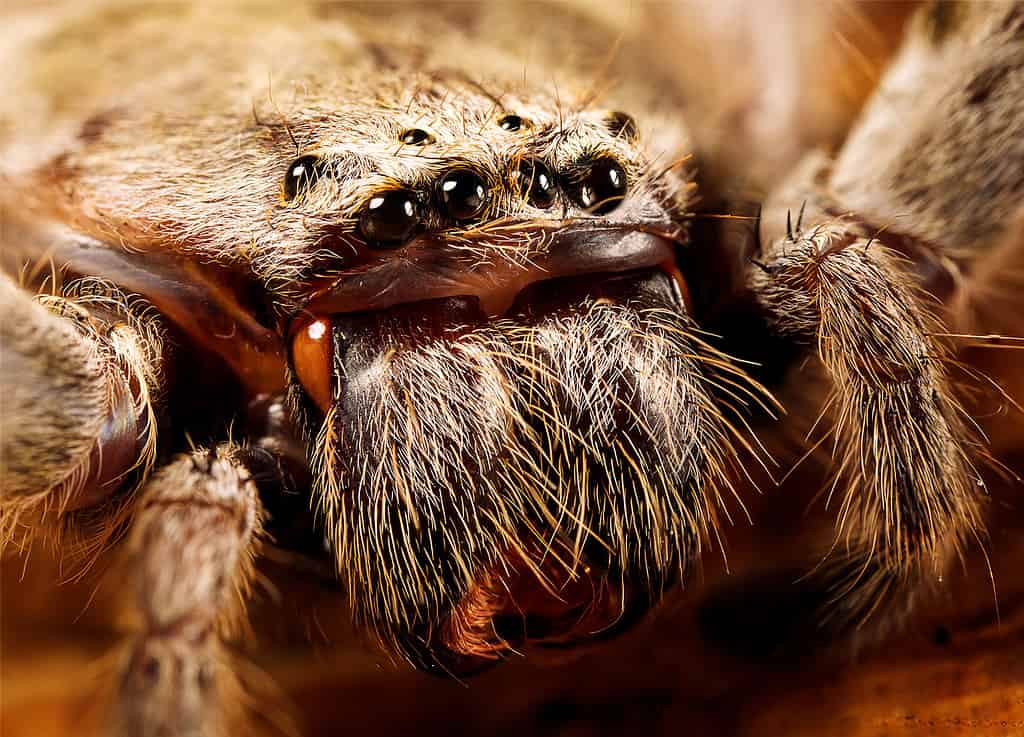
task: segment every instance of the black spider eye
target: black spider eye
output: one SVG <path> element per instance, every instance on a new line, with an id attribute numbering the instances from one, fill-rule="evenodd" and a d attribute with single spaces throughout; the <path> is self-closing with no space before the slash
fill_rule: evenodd
<path id="1" fill-rule="evenodd" d="M 433 140 L 431 135 L 423 129 L 414 128 L 405 130 L 400 137 L 400 141 L 406 145 L 420 145 L 428 143 Z"/>
<path id="2" fill-rule="evenodd" d="M 284 193 L 287 200 L 293 199 L 299 194 L 309 189 L 323 173 L 324 164 L 319 157 L 312 155 L 306 155 L 298 158 L 290 164 L 284 180 Z"/>
<path id="3" fill-rule="evenodd" d="M 635 141 L 639 134 L 636 120 L 630 114 L 620 111 L 613 111 L 605 118 L 605 123 L 610 132 L 615 136 L 630 141 Z"/>
<path id="4" fill-rule="evenodd" d="M 555 182 L 547 168 L 539 161 L 526 160 L 521 163 L 518 170 L 518 184 L 520 193 L 527 198 L 532 206 L 542 209 L 547 209 L 553 204 L 555 196 Z"/>
<path id="5" fill-rule="evenodd" d="M 486 202 L 486 191 L 484 183 L 477 174 L 467 169 L 461 169 L 448 172 L 441 181 L 438 190 L 440 203 L 449 216 L 456 220 L 466 220 L 476 217 L 484 209 Z"/>
<path id="6" fill-rule="evenodd" d="M 359 224 L 360 231 L 367 244 L 374 248 L 394 248 L 400 246 L 411 236 L 419 221 L 416 194 L 406 189 L 394 189 L 382 192 L 372 197 L 360 217 Z"/>
<path id="7" fill-rule="evenodd" d="M 625 172 L 615 160 L 603 156 L 591 162 L 580 177 L 575 182 L 574 193 L 579 206 L 593 214 L 607 214 L 616 208 L 624 198 L 627 190 L 627 182 Z"/>
<path id="8" fill-rule="evenodd" d="M 508 114 L 499 119 L 498 124 L 502 129 L 511 132 L 519 131 L 523 125 L 523 120 L 520 116 L 512 114 Z"/>

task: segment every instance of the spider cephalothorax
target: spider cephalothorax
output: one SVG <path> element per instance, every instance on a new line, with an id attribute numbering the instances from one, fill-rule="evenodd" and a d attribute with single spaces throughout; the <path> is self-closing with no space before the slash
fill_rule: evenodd
<path id="1" fill-rule="evenodd" d="M 559 110 L 552 100 L 501 99 L 503 110 L 477 91 L 461 92 L 440 82 L 411 101 L 378 102 L 382 122 L 402 106 L 416 120 L 446 96 L 460 116 L 431 116 L 428 133 L 380 122 L 371 129 L 394 134 L 386 145 L 356 142 L 302 156 L 290 167 L 284 190 L 290 204 L 276 219 L 323 230 L 316 243 L 331 253 L 291 325 L 292 403 L 301 417 L 314 470 L 314 499 L 356 607 L 388 637 L 409 639 L 403 646 L 493 657 L 540 629 L 549 640 L 596 632 L 629 618 L 694 558 L 714 519 L 714 499 L 726 481 L 723 465 L 731 461 L 730 435 L 702 377 L 723 361 L 696 336 L 674 257 L 686 236 L 687 187 L 673 167 L 654 164 L 621 112 Z"/>

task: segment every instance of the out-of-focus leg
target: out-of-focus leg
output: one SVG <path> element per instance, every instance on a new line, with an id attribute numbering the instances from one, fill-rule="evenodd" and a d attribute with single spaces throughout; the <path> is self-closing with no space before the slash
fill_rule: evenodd
<path id="1" fill-rule="evenodd" d="M 243 692 L 221 637 L 238 630 L 253 576 L 253 563 L 261 538 L 262 514 L 256 484 L 244 461 L 247 451 L 230 443 L 211 450 L 199 450 L 180 456 L 155 472 L 140 494 L 123 565 L 133 593 L 137 628 L 119 677 L 112 720 L 112 733 L 120 737 L 214 737 L 238 733 L 243 715 Z"/>
<path id="2" fill-rule="evenodd" d="M 156 437 L 156 413 L 162 387 L 162 333 L 158 316 L 147 304 L 99 281 L 83 280 L 60 296 L 31 296 L 6 275 L 0 274 L 0 478 L 0 544 L 18 536 L 18 522 L 29 528 L 41 524 L 45 512 L 57 513 L 101 504 L 114 494 L 135 469 L 146 469 L 154 460 Z"/>

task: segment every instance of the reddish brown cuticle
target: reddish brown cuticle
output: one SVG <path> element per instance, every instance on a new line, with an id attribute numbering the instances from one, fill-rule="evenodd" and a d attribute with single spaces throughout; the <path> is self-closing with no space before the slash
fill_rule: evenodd
<path id="1" fill-rule="evenodd" d="M 296 333 L 292 341 L 291 352 L 292 365 L 301 385 L 313 401 L 325 413 L 329 410 L 333 395 L 333 356 L 332 323 L 329 318 L 320 317 L 302 325 Z"/>

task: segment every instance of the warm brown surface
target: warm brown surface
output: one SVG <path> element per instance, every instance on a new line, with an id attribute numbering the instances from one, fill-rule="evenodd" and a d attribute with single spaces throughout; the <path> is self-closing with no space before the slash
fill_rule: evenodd
<path id="1" fill-rule="evenodd" d="M 994 493 L 990 551 L 999 597 L 1001 621 L 997 621 L 984 557 L 975 553 L 950 579 L 944 595 L 926 606 L 905 631 L 855 657 L 805 646 L 810 634 L 793 624 L 802 610 L 785 560 L 800 553 L 780 508 L 785 497 L 764 498 L 754 514 L 761 528 L 739 525 L 730 532 L 730 576 L 721 575 L 717 553 L 707 556 L 703 582 L 694 582 L 688 595 L 631 634 L 562 663 L 542 663 L 537 655 L 496 669 L 465 684 L 404 671 L 355 638 L 335 634 L 336 645 L 311 651 L 298 643 L 291 649 L 257 648 L 256 660 L 287 688 L 307 737 L 359 734 L 640 735 L 682 734 L 713 737 L 919 737 L 1024 735 L 1024 536 L 1020 535 L 1019 488 L 1011 486 Z M 47 587 L 31 576 L 19 583 L 20 567 L 4 569 L 2 734 L 6 737 L 89 735 L 98 710 L 96 692 L 106 681 L 102 658 L 112 644 L 106 600 L 101 594 L 79 618 L 90 584 L 65 586 L 60 611 L 45 603 Z M 334 595 L 292 585 L 277 604 L 265 602 L 258 617 L 279 624 L 298 620 L 292 610 L 315 607 L 320 630 L 345 617 Z M 107 579 L 106 588 L 117 589 L 117 580 Z M 28 572 L 42 568 L 35 557 Z"/>

